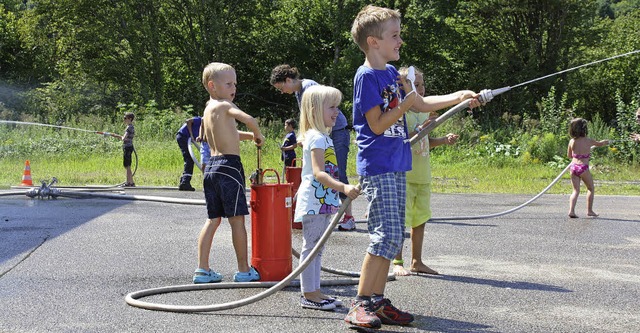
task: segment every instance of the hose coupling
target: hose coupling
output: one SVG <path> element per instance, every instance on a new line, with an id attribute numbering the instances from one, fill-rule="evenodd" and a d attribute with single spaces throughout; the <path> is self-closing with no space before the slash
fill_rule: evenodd
<path id="1" fill-rule="evenodd" d="M 481 103 L 483 105 L 491 101 L 494 97 L 503 93 L 510 90 L 512 88 L 510 87 L 504 87 L 502 88 L 492 90 L 490 89 L 485 89 L 481 91 L 480 91 L 478 99 Z"/>

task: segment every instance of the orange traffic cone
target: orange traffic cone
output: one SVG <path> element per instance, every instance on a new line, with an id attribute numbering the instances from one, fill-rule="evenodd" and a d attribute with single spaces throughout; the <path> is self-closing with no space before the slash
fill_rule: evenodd
<path id="1" fill-rule="evenodd" d="M 22 182 L 21 182 L 20 186 L 33 186 L 31 175 L 30 167 L 30 163 L 29 160 L 26 160 L 25 167 L 22 178 Z"/>

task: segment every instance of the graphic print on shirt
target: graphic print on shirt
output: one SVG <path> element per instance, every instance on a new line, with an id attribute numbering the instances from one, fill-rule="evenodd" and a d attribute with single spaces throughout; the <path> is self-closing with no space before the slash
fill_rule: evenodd
<path id="1" fill-rule="evenodd" d="M 318 199 L 321 204 L 318 214 L 331 214 L 336 213 L 340 205 L 339 193 L 336 190 L 326 187 L 314 178 L 311 185 L 314 189 L 315 198 Z M 337 160 L 333 146 L 325 149 L 325 172 L 335 179 L 338 179 L 338 171 Z"/>
<path id="2" fill-rule="evenodd" d="M 400 100 L 399 88 L 396 84 L 388 85 L 382 92 L 383 106 L 382 114 L 389 111 L 399 105 Z M 406 134 L 404 124 L 404 117 L 401 117 L 398 121 L 387 129 L 383 134 L 384 136 L 389 137 L 396 137 L 405 138 Z"/>

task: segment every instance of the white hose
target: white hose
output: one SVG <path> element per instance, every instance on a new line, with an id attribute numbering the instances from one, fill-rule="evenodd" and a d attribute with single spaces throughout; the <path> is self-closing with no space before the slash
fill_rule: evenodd
<path id="1" fill-rule="evenodd" d="M 133 195 L 116 194 L 108 193 L 82 192 L 65 191 L 61 191 L 59 196 L 75 198 L 90 198 L 94 197 L 103 198 L 123 200 L 136 200 L 156 202 L 174 203 L 178 204 L 201 205 L 206 205 L 205 200 L 201 199 L 189 199 L 155 196 Z"/>
<path id="2" fill-rule="evenodd" d="M 236 308 L 247 305 L 265 298 L 287 286 L 296 287 L 300 285 L 298 280 L 293 281 L 288 280 L 285 285 L 284 280 L 279 282 L 267 282 L 217 283 L 195 284 L 169 286 L 142 290 L 130 293 L 124 299 L 129 305 L 145 309 L 172 312 L 202 312 L 217 311 Z M 251 297 L 231 302 L 219 304 L 196 306 L 192 306 L 170 305 L 140 301 L 139 299 L 145 297 L 155 295 L 168 293 L 218 289 L 239 289 L 241 288 L 269 288 L 269 289 Z M 321 285 L 325 286 L 352 285 L 357 285 L 360 279 L 339 279 L 341 280 L 321 281 Z"/>
<path id="3" fill-rule="evenodd" d="M 299 275 L 311 262 L 326 242 L 342 216 L 347 206 L 351 203 L 351 199 L 347 198 L 341 206 L 339 210 L 333 217 L 332 221 L 306 259 L 300 263 L 298 267 L 282 280 L 278 282 L 229 283 L 210 285 L 187 285 L 171 286 L 144 290 L 130 293 L 124 298 L 128 305 L 151 310 L 158 310 L 172 312 L 202 312 L 217 311 L 236 308 L 250 304 L 261 300 L 290 285 L 293 279 Z M 230 288 L 263 288 L 268 286 L 269 289 L 250 297 L 235 301 L 225 303 L 197 306 L 171 305 L 140 301 L 139 299 L 146 296 L 164 293 L 207 289 Z M 336 281 L 342 286 L 346 283 L 351 284 L 359 284 L 359 279 L 345 279 Z M 325 283 L 333 284 L 334 281 L 326 281 Z M 390 279 L 396 279 L 392 275 Z"/>
<path id="4" fill-rule="evenodd" d="M 472 99 L 468 99 L 453 107 L 432 121 L 419 132 L 409 139 L 404 141 L 409 143 L 412 145 L 419 141 L 432 131 L 434 129 L 452 116 L 460 111 L 464 110 L 468 108 Z"/>
<path id="5" fill-rule="evenodd" d="M 433 217 L 428 221 L 441 221 L 464 220 L 470 220 L 490 218 L 497 217 L 511 213 L 516 211 L 526 206 L 531 203 L 537 199 L 545 193 L 554 185 L 555 185 L 568 170 L 571 164 L 568 164 L 564 169 L 548 186 L 535 196 L 521 205 L 505 211 L 497 213 L 485 215 L 471 216 L 442 217 Z"/>
<path id="6" fill-rule="evenodd" d="M 196 157 L 192 147 L 192 143 L 198 150 L 199 151 L 201 151 L 201 146 L 196 142 L 192 142 L 191 138 L 189 137 L 187 142 L 188 150 L 192 159 L 194 162 L 194 164 L 199 168 L 197 169 L 203 170 L 201 162 Z"/>
<path id="7" fill-rule="evenodd" d="M 8 192 L 0 192 L 0 197 L 6 196 L 19 195 L 25 195 L 25 191 L 10 191 Z"/>

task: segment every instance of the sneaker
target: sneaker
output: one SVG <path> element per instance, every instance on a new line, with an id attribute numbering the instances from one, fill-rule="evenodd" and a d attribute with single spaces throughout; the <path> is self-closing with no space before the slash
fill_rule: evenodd
<path id="1" fill-rule="evenodd" d="M 338 224 L 338 230 L 343 231 L 351 231 L 356 229 L 355 220 L 353 216 L 348 216 L 346 214 L 342 221 Z"/>
<path id="2" fill-rule="evenodd" d="M 383 324 L 394 325 L 407 325 L 414 321 L 414 316 L 409 313 L 402 311 L 398 309 L 392 305 L 390 300 L 385 298 L 379 301 L 373 305 L 376 314 Z"/>
<path id="3" fill-rule="evenodd" d="M 348 323 L 352 325 L 369 328 L 376 328 L 376 329 L 381 327 L 381 320 L 377 317 L 376 313 L 372 310 L 372 306 L 371 301 L 365 300 L 367 301 L 354 301 L 351 308 L 346 316 L 344 320 Z"/>
<path id="4" fill-rule="evenodd" d="M 342 300 L 339 299 L 334 297 L 330 297 L 324 300 L 326 301 L 335 304 L 336 307 L 342 307 L 343 305 L 343 304 Z"/>
<path id="5" fill-rule="evenodd" d="M 300 303 L 303 309 L 304 308 L 311 309 L 328 311 L 329 310 L 334 310 L 336 307 L 335 303 L 330 301 L 331 300 L 324 300 L 321 302 L 316 302 L 308 299 L 301 295 L 300 299 Z"/>
<path id="6" fill-rule="evenodd" d="M 249 282 L 256 281 L 260 280 L 260 276 L 258 272 L 252 267 L 251 266 L 249 272 L 236 272 L 234 275 L 234 281 L 237 282 Z"/>
<path id="7" fill-rule="evenodd" d="M 178 190 L 181 191 L 195 191 L 195 187 L 194 189 L 190 184 L 186 184 L 186 183 L 184 184 L 180 184 Z"/>
<path id="8" fill-rule="evenodd" d="M 220 282 L 222 279 L 222 275 L 209 269 L 210 270 L 206 270 L 199 268 L 194 272 L 193 281 L 194 284 L 209 283 L 213 283 Z"/>

